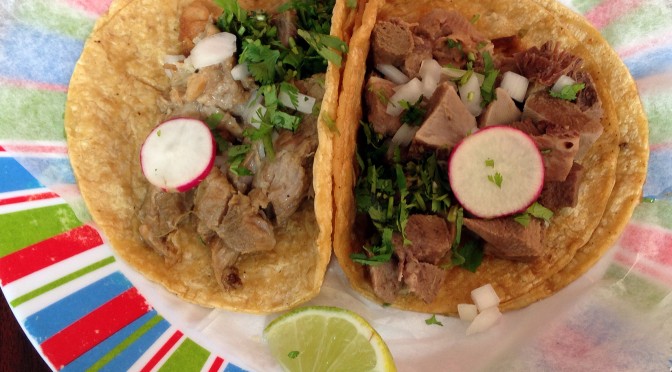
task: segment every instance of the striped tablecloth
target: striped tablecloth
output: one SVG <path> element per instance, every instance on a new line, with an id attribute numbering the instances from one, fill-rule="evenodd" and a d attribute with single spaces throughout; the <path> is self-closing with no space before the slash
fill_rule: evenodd
<path id="1" fill-rule="evenodd" d="M 259 340 L 226 340 L 228 328 L 233 336 L 248 322 L 258 328 L 267 320 L 228 314 L 227 326 L 216 325 L 222 314 L 191 308 L 183 312 L 173 310 L 181 304 L 154 298 L 143 282 L 114 257 L 111 250 L 89 221 L 70 168 L 63 129 L 63 115 L 69 79 L 84 43 L 97 18 L 107 9 L 110 0 L 0 0 L 0 285 L 22 327 L 51 368 L 76 371 L 89 368 L 112 370 L 220 370 L 265 369 L 270 365 Z M 490 369 L 495 370 L 669 370 L 672 366 L 672 3 L 668 0 L 577 0 L 563 2 L 583 15 L 599 29 L 628 66 L 637 83 L 650 124 L 650 162 L 644 195 L 656 201 L 640 205 L 616 246 L 583 281 L 589 283 L 578 289 L 570 288 L 531 309 L 505 315 L 503 330 L 514 330 L 515 341 L 498 351 L 484 355 L 473 341 L 452 343 L 456 350 L 482 356 L 469 365 L 448 350 L 431 362 L 452 370 Z M 370 319 L 388 341 L 401 370 L 414 370 L 412 347 L 396 339 L 381 317 Z M 446 332 L 457 320 L 445 318 L 446 329 L 431 332 Z M 563 301 L 562 311 L 556 310 L 554 301 Z"/>

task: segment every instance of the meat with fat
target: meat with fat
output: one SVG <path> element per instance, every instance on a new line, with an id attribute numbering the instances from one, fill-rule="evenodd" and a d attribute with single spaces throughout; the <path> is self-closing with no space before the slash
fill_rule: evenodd
<path id="1" fill-rule="evenodd" d="M 200 237 L 205 241 L 209 240 L 214 234 L 214 230 L 219 226 L 223 217 L 227 213 L 229 200 L 237 192 L 229 182 L 227 178 L 217 167 L 213 167 L 209 175 L 200 183 L 195 192 L 193 213 L 198 218 L 197 231 Z"/>
<path id="2" fill-rule="evenodd" d="M 512 218 L 501 218 L 488 220 L 480 219 L 464 218 L 463 222 L 465 227 L 486 241 L 488 248 L 486 253 L 504 259 L 528 261 L 540 256 L 544 253 L 542 241 L 544 230 L 542 223 L 539 219 L 532 218 L 528 225 L 525 226 L 517 222 Z"/>
<path id="3" fill-rule="evenodd" d="M 428 112 L 422 125 L 415 135 L 412 144 L 415 147 L 438 149 L 442 148 L 447 149 L 454 147 L 458 142 L 476 129 L 476 119 L 467 109 L 460 99 L 452 85 L 448 83 L 441 83 L 432 96 L 428 104 Z"/>
<path id="4" fill-rule="evenodd" d="M 230 200 L 228 206 L 228 212 L 223 216 L 221 224 L 214 230 L 217 234 L 229 248 L 241 253 L 248 253 L 272 250 L 275 246 L 276 242 L 273 225 L 260 210 L 258 207 L 253 204 L 249 196 L 241 194 L 235 194 Z"/>

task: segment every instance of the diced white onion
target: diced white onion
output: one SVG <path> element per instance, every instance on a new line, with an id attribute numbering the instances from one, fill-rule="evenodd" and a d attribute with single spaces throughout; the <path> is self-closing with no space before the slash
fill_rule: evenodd
<path id="1" fill-rule="evenodd" d="M 413 127 L 407 124 L 402 124 L 400 128 L 396 132 L 394 136 L 392 137 L 391 142 L 401 147 L 406 147 L 410 144 L 419 128 L 420 127 Z"/>
<path id="2" fill-rule="evenodd" d="M 479 312 L 481 312 L 487 309 L 498 306 L 500 302 L 500 298 L 499 298 L 491 284 L 487 284 L 475 289 L 471 293 L 471 297 Z"/>
<path id="3" fill-rule="evenodd" d="M 316 100 L 314 97 L 308 96 L 301 93 L 296 94 L 297 101 L 297 105 L 295 106 L 292 101 L 290 96 L 287 92 L 283 91 L 279 93 L 278 98 L 279 101 L 283 106 L 294 109 L 300 112 L 308 114 L 312 113 L 313 108 L 315 104 Z"/>
<path id="4" fill-rule="evenodd" d="M 478 312 L 476 305 L 472 304 L 458 304 L 457 307 L 458 313 L 461 320 L 469 322 L 473 321 L 476 316 L 477 316 Z"/>
<path id="5" fill-rule="evenodd" d="M 225 32 L 221 32 L 207 37 L 198 42 L 192 50 L 190 55 L 188 58 L 193 66 L 198 69 L 219 63 L 232 56 L 236 51 L 236 36 L 230 33 Z"/>
<path id="6" fill-rule="evenodd" d="M 448 77 L 449 79 L 454 80 L 460 79 L 466 72 L 467 74 L 467 70 L 463 70 L 454 68 L 446 67 L 442 67 L 442 74 Z M 485 78 L 485 75 L 475 72 L 472 73 L 477 77 L 480 86 L 483 82 Z"/>
<path id="7" fill-rule="evenodd" d="M 164 63 L 166 64 L 170 64 L 174 65 L 185 60 L 185 57 L 182 55 L 165 55 L 164 58 Z"/>
<path id="8" fill-rule="evenodd" d="M 414 78 L 405 84 L 400 86 L 397 90 L 390 98 L 386 109 L 386 113 L 393 116 L 399 116 L 404 110 L 400 103 L 402 101 L 406 101 L 413 104 L 422 96 L 423 86 L 421 80 Z"/>
<path id="9" fill-rule="evenodd" d="M 551 89 L 551 91 L 555 92 L 556 93 L 560 93 L 564 87 L 569 86 L 576 84 L 576 81 L 570 77 L 566 75 L 561 75 Z"/>
<path id="10" fill-rule="evenodd" d="M 381 73 L 389 80 L 397 84 L 405 84 L 410 80 L 408 76 L 404 74 L 401 70 L 392 65 L 386 64 L 376 64 L 376 69 Z"/>
<path id="11" fill-rule="evenodd" d="M 423 85 L 423 96 L 427 98 L 431 97 L 438 86 L 441 77 L 442 69 L 441 65 L 437 61 L 433 59 L 429 59 L 422 61 L 421 66 L 419 70 L 419 75 L 421 76 Z"/>
<path id="12" fill-rule="evenodd" d="M 260 159 L 264 159 L 266 156 L 265 148 L 263 142 L 261 141 L 256 141 L 254 145 L 259 155 Z"/>
<path id="13" fill-rule="evenodd" d="M 510 71 L 506 71 L 502 76 L 501 88 L 507 91 L 508 94 L 515 100 L 519 102 L 523 102 L 525 98 L 529 84 L 529 80 L 525 77 Z"/>
<path id="14" fill-rule="evenodd" d="M 491 307 L 479 313 L 474 319 L 469 326 L 466 331 L 466 335 L 470 335 L 475 333 L 482 332 L 493 326 L 502 316 L 502 315 L 498 307 Z"/>
<path id="15" fill-rule="evenodd" d="M 471 114 L 475 116 L 479 116 L 482 111 L 481 103 L 482 101 L 480 86 L 478 79 L 474 74 L 468 79 L 466 83 L 458 88 L 461 100 Z"/>
<path id="16" fill-rule="evenodd" d="M 244 64 L 238 64 L 232 68 L 231 73 L 233 79 L 237 81 L 238 81 L 242 80 L 250 76 L 249 70 L 246 64 L 242 63 Z"/>
<path id="17" fill-rule="evenodd" d="M 242 109 L 241 116 L 246 123 L 258 129 L 260 128 L 260 123 L 261 119 L 265 114 L 267 109 L 263 104 L 263 96 L 257 93 L 257 91 L 253 91 L 250 96 L 250 99 L 246 103 L 242 105 Z"/>

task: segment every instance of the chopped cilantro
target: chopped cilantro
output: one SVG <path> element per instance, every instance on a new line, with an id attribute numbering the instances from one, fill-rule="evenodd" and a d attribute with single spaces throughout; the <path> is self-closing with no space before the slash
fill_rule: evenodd
<path id="1" fill-rule="evenodd" d="M 481 91 L 481 95 L 483 100 L 482 105 L 484 106 L 491 102 L 495 99 L 495 92 L 494 87 L 499 71 L 494 68 L 494 63 L 491 56 L 488 52 L 483 52 L 482 56 L 484 61 L 484 73 L 485 77 L 480 89 Z"/>
<path id="2" fill-rule="evenodd" d="M 526 227 L 528 226 L 531 220 L 531 217 L 529 213 L 523 213 L 518 215 L 517 215 L 514 217 L 514 221 Z"/>
<path id="3" fill-rule="evenodd" d="M 425 323 L 428 325 L 434 325 L 443 326 L 442 322 L 438 321 L 436 317 L 436 315 L 431 315 L 433 316 L 425 320 Z"/>
<path id="4" fill-rule="evenodd" d="M 485 166 L 488 167 L 494 168 L 495 164 L 494 160 L 489 158 L 485 160 Z"/>
<path id="5" fill-rule="evenodd" d="M 490 182 L 494 184 L 499 188 L 501 188 L 503 177 L 500 172 L 497 172 L 493 175 L 488 175 L 487 177 Z"/>
<path id="6" fill-rule="evenodd" d="M 393 232 L 391 228 L 384 228 L 382 235 L 382 240 L 380 245 L 371 247 L 363 247 L 368 254 L 362 253 L 354 253 L 350 255 L 351 259 L 355 262 L 365 265 L 376 266 L 390 261 L 393 252 L 392 237 Z"/>
<path id="7" fill-rule="evenodd" d="M 449 48 L 454 49 L 452 48 L 457 48 L 458 50 L 462 50 L 462 46 L 461 42 L 457 41 L 453 39 L 446 39 L 446 44 L 448 47 Z"/>
<path id="8" fill-rule="evenodd" d="M 585 83 L 576 83 L 574 84 L 568 85 L 562 88 L 559 92 L 553 91 L 554 90 L 549 91 L 550 95 L 555 98 L 558 98 L 570 101 L 575 100 L 577 97 L 578 92 L 585 88 Z"/>
<path id="9" fill-rule="evenodd" d="M 353 9 L 357 7 L 357 0 L 347 0 L 347 2 L 346 4 L 348 8 Z"/>
<path id="10" fill-rule="evenodd" d="M 524 226 L 528 226 L 531 220 L 531 217 L 542 219 L 547 222 L 549 222 L 553 215 L 552 211 L 537 202 L 535 202 L 522 213 L 514 217 L 515 221 Z"/>
<path id="11" fill-rule="evenodd" d="M 301 352 L 294 350 L 296 351 L 290 351 L 287 356 L 291 359 L 294 359 L 298 357 L 300 353 Z"/>
<path id="12" fill-rule="evenodd" d="M 412 104 L 405 100 L 402 100 L 399 102 L 404 111 L 401 115 L 401 122 L 408 124 L 412 126 L 416 126 L 422 124 L 426 113 L 426 110 L 420 107 L 423 98 L 422 96 L 413 104 Z"/>
<path id="13" fill-rule="evenodd" d="M 642 202 L 649 203 L 653 203 L 657 200 L 653 197 L 643 197 L 642 200 Z"/>
<path id="14" fill-rule="evenodd" d="M 470 19 L 470 23 L 472 24 L 475 24 L 480 18 L 480 14 L 476 14 Z"/>
<path id="15" fill-rule="evenodd" d="M 458 266 L 472 272 L 475 272 L 482 262 L 483 256 L 483 251 L 480 245 L 474 240 L 468 240 L 462 245 L 453 248 L 451 262 L 453 266 Z"/>
<path id="16" fill-rule="evenodd" d="M 245 167 L 241 165 L 245 158 L 251 147 L 249 144 L 243 144 L 241 145 L 232 146 L 227 150 L 227 154 L 229 165 L 229 169 L 235 174 L 239 176 L 252 175 L 251 171 Z"/>
<path id="17" fill-rule="evenodd" d="M 222 113 L 216 113 L 209 115 L 205 120 L 205 122 L 210 129 L 212 130 L 216 128 L 220 123 L 224 116 Z"/>

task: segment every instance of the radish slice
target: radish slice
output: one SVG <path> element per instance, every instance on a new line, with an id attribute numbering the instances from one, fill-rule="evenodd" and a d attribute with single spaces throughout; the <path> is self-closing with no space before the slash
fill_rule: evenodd
<path id="1" fill-rule="evenodd" d="M 141 148 L 140 157 L 141 166 L 143 173 L 149 182 L 165 191 L 174 192 L 181 192 L 186 191 L 196 186 L 208 175 L 214 164 L 216 149 L 215 140 L 210 130 L 205 123 L 199 120 L 190 118 L 176 118 L 164 122 L 158 125 L 147 137 Z"/>
<path id="2" fill-rule="evenodd" d="M 475 333 L 482 332 L 493 326 L 503 315 L 497 307 L 492 307 L 483 311 L 476 316 L 469 326 L 466 331 L 466 335 L 470 335 Z"/>
<path id="3" fill-rule="evenodd" d="M 523 211 L 539 197 L 544 181 L 544 168 L 542 156 L 535 143 L 528 135 L 517 129 L 506 126 L 490 126 L 466 137 L 454 147 L 449 158 L 448 173 L 450 185 L 457 200 L 463 207 L 477 217 L 484 218 L 493 218 L 509 215 Z"/>
<path id="4" fill-rule="evenodd" d="M 198 42 L 192 50 L 189 59 L 194 68 L 198 69 L 219 63 L 232 56 L 236 51 L 236 36 L 230 33 L 225 32 L 221 32 L 207 37 Z"/>
<path id="5" fill-rule="evenodd" d="M 473 290 L 472 289 L 471 296 L 472 300 L 476 306 L 479 312 L 481 312 L 489 308 L 498 306 L 500 302 L 500 298 L 499 298 L 491 284 L 487 284 Z"/>
<path id="6" fill-rule="evenodd" d="M 473 304 L 466 304 L 462 303 L 464 304 L 458 304 L 457 307 L 459 318 L 464 321 L 471 322 L 476 317 L 478 313 L 477 306 Z"/>

